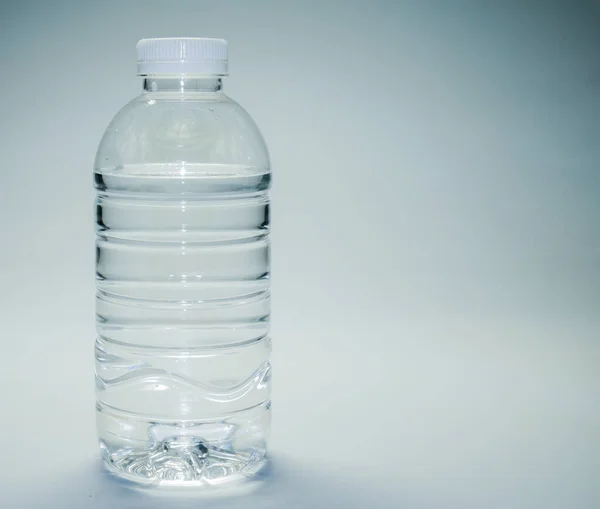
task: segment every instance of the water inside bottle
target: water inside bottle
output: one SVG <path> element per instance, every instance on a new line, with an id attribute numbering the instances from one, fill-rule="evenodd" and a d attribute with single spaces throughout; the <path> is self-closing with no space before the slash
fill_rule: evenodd
<path id="1" fill-rule="evenodd" d="M 168 163 L 103 169 L 95 172 L 97 235 L 97 325 L 96 356 L 97 418 L 102 454 L 108 467 L 123 477 L 155 484 L 188 484 L 218 483 L 254 473 L 264 460 L 270 424 L 269 251 L 269 171 L 241 165 Z"/>

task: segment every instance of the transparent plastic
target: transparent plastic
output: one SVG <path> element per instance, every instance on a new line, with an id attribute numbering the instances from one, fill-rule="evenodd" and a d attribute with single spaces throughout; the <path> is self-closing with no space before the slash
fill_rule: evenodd
<path id="1" fill-rule="evenodd" d="M 95 346 L 97 401 L 97 425 L 102 456 L 108 469 L 121 477 L 149 484 L 172 485 L 198 485 L 219 483 L 252 475 L 264 462 L 270 425 L 270 376 L 269 211 L 270 163 L 264 140 L 250 116 L 223 92 L 218 76 L 148 76 L 144 81 L 144 92 L 124 107 L 110 123 L 100 143 L 95 161 L 96 215 L 97 340 Z"/>

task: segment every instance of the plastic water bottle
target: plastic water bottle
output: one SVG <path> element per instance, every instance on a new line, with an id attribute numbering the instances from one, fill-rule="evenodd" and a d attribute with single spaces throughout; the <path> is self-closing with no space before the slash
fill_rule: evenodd
<path id="1" fill-rule="evenodd" d="M 264 140 L 249 114 L 222 92 L 222 77 L 228 74 L 227 44 L 225 40 L 200 38 L 141 39 L 138 44 L 138 75 L 143 77 L 143 93 L 120 110 L 105 131 L 95 159 L 96 216 L 97 338 L 95 346 L 97 397 L 97 424 L 102 457 L 109 470 L 124 478 L 151 484 L 198 485 L 218 483 L 251 475 L 263 464 L 270 425 L 269 250 L 269 211 L 270 163 Z"/>

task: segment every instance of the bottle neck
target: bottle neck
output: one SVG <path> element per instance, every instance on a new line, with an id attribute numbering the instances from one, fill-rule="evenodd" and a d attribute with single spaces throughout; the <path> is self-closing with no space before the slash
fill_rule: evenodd
<path id="1" fill-rule="evenodd" d="M 197 93 L 216 94 L 222 92 L 222 78 L 218 76 L 203 76 L 199 77 L 189 76 L 167 76 L 149 75 L 144 78 L 143 87 L 144 91 L 148 93 L 162 92 L 177 93 Z"/>

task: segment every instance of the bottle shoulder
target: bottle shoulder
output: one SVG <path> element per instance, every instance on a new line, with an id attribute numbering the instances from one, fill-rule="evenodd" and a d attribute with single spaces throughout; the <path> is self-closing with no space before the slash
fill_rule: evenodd
<path id="1" fill-rule="evenodd" d="M 194 164 L 228 164 L 249 166 L 268 171 L 270 166 L 268 150 L 262 135 L 255 122 L 242 106 L 222 92 L 211 97 L 201 94 L 145 93 L 134 98 L 119 110 L 108 126 L 99 144 L 95 162 L 96 171 L 109 170 L 130 165 L 173 163 L 178 161 Z"/>

